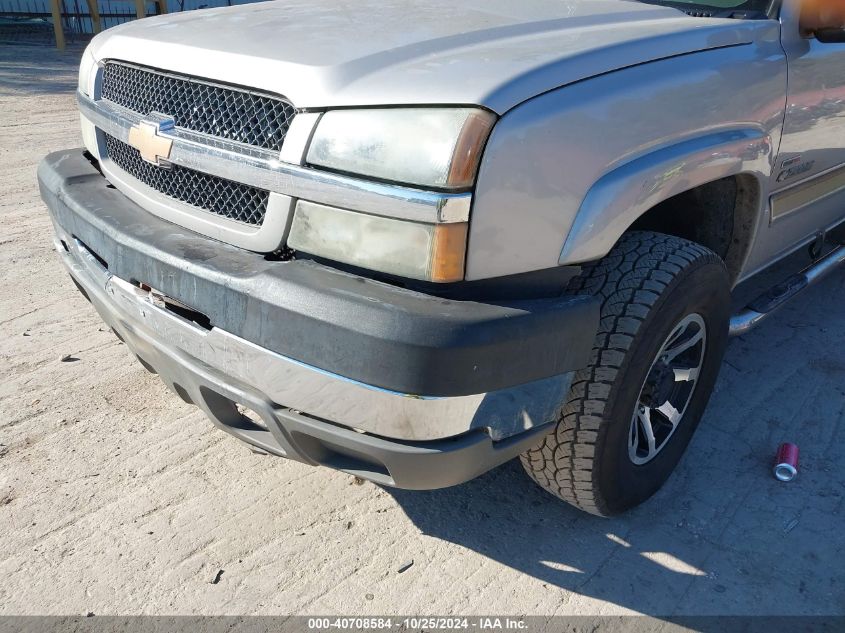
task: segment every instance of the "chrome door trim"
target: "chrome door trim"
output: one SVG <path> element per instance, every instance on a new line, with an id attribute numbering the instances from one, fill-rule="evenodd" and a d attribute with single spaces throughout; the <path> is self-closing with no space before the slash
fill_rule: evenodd
<path id="1" fill-rule="evenodd" d="M 279 153 L 175 127 L 171 130 L 162 131 L 160 135 L 173 141 L 169 161 L 182 166 L 292 197 L 371 214 L 426 223 L 455 223 L 468 221 L 472 197 L 470 193 L 438 193 L 351 177 L 283 162 Z M 77 99 L 81 113 L 98 128 L 124 142 L 128 142 L 129 129 L 143 120 L 144 116 L 103 99 L 93 100 L 77 91 Z"/>
<path id="2" fill-rule="evenodd" d="M 808 179 L 774 193 L 771 197 L 771 220 L 772 224 L 808 206 L 813 203 L 845 190 L 845 164 L 839 165 L 819 174 L 815 175 Z"/>

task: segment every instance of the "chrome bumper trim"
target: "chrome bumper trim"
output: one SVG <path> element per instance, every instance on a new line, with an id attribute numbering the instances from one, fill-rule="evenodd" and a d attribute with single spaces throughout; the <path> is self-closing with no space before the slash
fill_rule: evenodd
<path id="1" fill-rule="evenodd" d="M 69 272 L 82 288 L 105 322 L 115 330 L 136 356 L 144 362 L 145 350 L 165 349 L 168 355 L 184 361 L 186 366 L 200 362 L 231 381 L 232 385 L 244 385 L 261 394 L 270 405 L 286 407 L 349 428 L 392 439 L 415 441 L 437 440 L 456 436 L 475 429 L 488 429 L 490 437 L 497 442 L 552 421 L 571 384 L 572 373 L 490 393 L 450 398 L 429 398 L 389 391 L 360 383 L 304 364 L 277 354 L 217 328 L 206 330 L 153 303 L 149 293 L 109 273 L 83 244 L 57 226 L 56 248 Z M 178 393 L 172 379 L 161 373 L 162 379 Z"/>
<path id="2" fill-rule="evenodd" d="M 426 223 L 456 223 L 468 221 L 472 197 L 470 193 L 449 194 L 432 192 L 349 177 L 281 161 L 278 153 L 178 128 L 160 131 L 159 135 L 174 142 L 168 161 L 181 166 L 292 197 L 361 212 Z M 101 130 L 128 144 L 129 129 L 144 119 L 141 115 L 103 99 L 94 100 L 77 91 L 77 99 L 81 114 Z"/>

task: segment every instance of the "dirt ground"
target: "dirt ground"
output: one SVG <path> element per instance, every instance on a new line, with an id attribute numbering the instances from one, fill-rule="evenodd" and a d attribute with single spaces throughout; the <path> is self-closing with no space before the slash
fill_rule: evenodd
<path id="1" fill-rule="evenodd" d="M 255 454 L 214 427 L 194 408 L 183 404 L 132 358 L 73 287 L 51 247 L 51 226 L 36 189 L 36 164 L 47 152 L 80 144 L 73 94 L 79 50 L 61 54 L 44 47 L 0 46 L 0 614 L 498 614 L 585 615 L 641 613 L 659 616 L 722 614 L 845 615 L 843 500 L 845 493 L 845 273 L 837 273 L 751 334 L 732 341 L 717 389 L 703 423 L 677 473 L 651 502 L 619 519 L 603 520 L 584 515 L 545 494 L 525 477 L 518 463 L 510 463 L 469 484 L 438 492 L 412 493 L 356 484 L 350 476 Z M 776 483 L 770 472 L 772 455 L 781 441 L 797 441 L 802 451 L 801 475 L 793 484 Z"/>

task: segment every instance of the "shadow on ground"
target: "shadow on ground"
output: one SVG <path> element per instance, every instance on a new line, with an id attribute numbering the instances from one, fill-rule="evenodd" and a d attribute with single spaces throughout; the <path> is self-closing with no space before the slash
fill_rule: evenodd
<path id="1" fill-rule="evenodd" d="M 0 56 L 0 97 L 14 95 L 44 95 L 73 94 L 77 88 L 76 71 L 84 46 L 80 44 L 69 45 L 65 51 L 58 51 L 52 44 L 9 47 L 15 54 Z"/>
<path id="2" fill-rule="evenodd" d="M 716 392 L 700 428 L 678 470 L 663 489 L 647 504 L 619 518 L 601 519 L 583 514 L 548 495 L 529 481 L 518 462 L 512 462 L 472 482 L 450 489 L 431 492 L 389 491 L 421 532 L 462 546 L 554 586 L 654 616 L 728 614 L 828 615 L 845 613 L 843 507 L 845 488 L 845 433 L 842 422 L 845 405 L 845 355 L 838 346 L 845 336 L 845 276 L 839 275 L 810 292 L 804 305 L 792 306 L 758 330 L 731 343 Z M 779 442 L 797 441 L 803 453 L 801 473 L 797 481 L 784 485 L 771 477 L 771 460 Z"/>

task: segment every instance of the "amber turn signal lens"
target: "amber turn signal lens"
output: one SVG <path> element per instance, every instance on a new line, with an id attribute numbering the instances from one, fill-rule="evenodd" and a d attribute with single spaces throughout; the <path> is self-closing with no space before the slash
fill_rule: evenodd
<path id="1" fill-rule="evenodd" d="M 484 147 L 496 120 L 495 114 L 482 110 L 478 110 L 471 113 L 466 119 L 455 147 L 447 180 L 448 186 L 452 188 L 464 188 L 471 187 L 474 183 Z"/>
<path id="2" fill-rule="evenodd" d="M 364 268 L 409 278 L 443 283 L 463 280 L 468 230 L 468 223 L 442 224 L 429 224 L 372 215 L 300 200 L 297 204 L 287 242 L 290 247 L 302 252 Z"/>
<path id="3" fill-rule="evenodd" d="M 440 224 L 435 226 L 433 239 L 430 277 L 431 281 L 442 283 L 464 280 L 464 273 L 468 231 L 468 223 L 457 223 L 455 224 Z"/>

